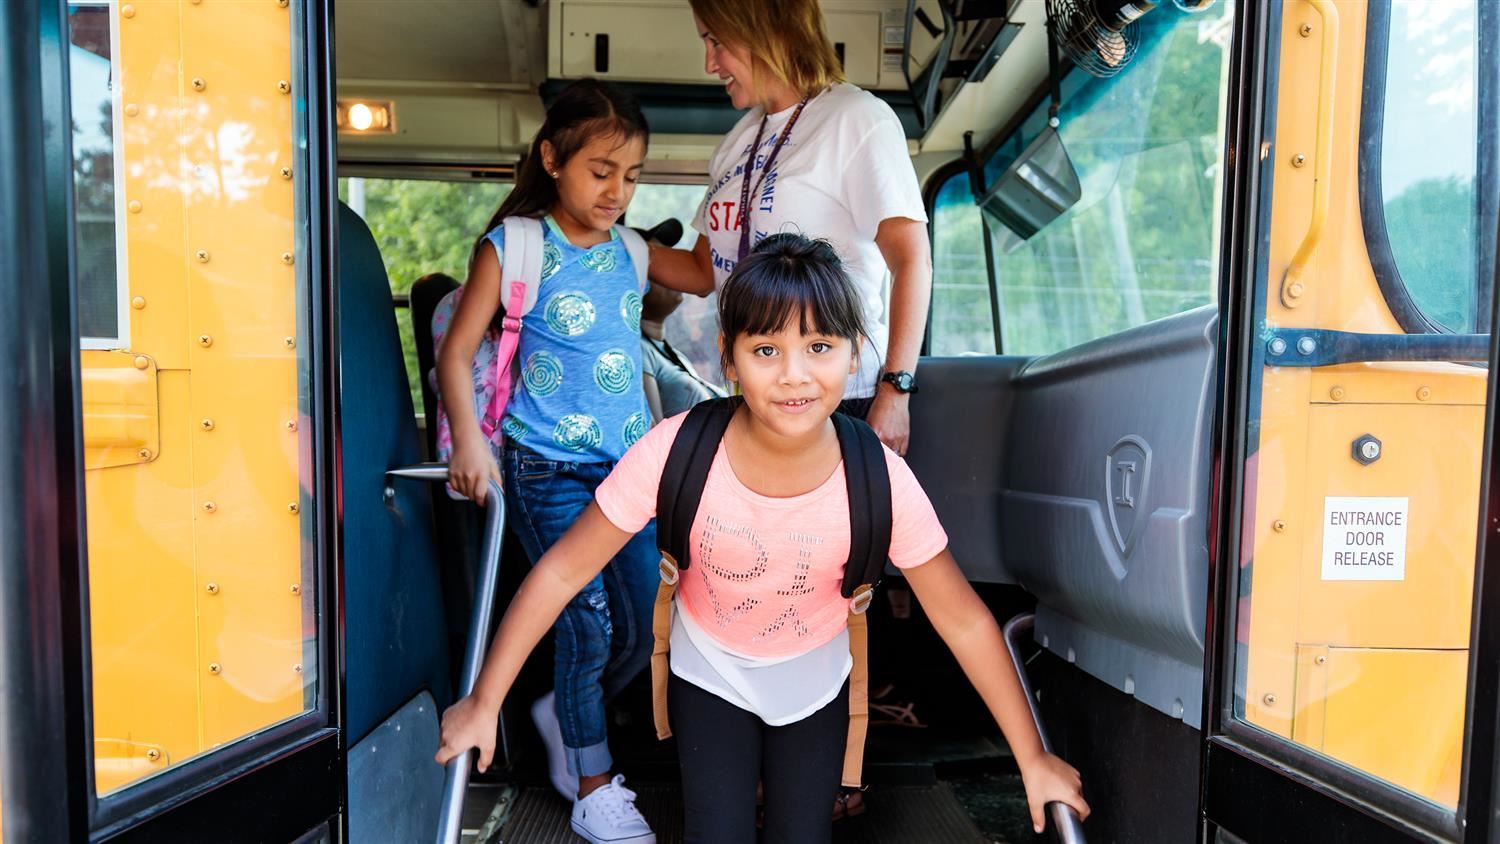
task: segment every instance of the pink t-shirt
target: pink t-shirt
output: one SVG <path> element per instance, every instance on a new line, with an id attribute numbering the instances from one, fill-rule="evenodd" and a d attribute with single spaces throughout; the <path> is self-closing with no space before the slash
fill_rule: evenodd
<path id="1" fill-rule="evenodd" d="M 738 481 L 722 443 L 714 458 L 690 536 L 691 561 L 678 586 L 679 604 L 698 626 L 726 649 L 753 658 L 781 658 L 804 653 L 835 638 L 847 625 L 848 602 L 839 594 L 850 545 L 848 496 L 842 463 L 823 484 L 808 493 L 788 498 L 772 498 L 755 493 Z M 658 486 L 670 447 L 687 414 L 666 419 L 633 445 L 595 494 L 603 514 L 622 531 L 638 532 L 655 516 Z M 907 465 L 893 451 L 885 450 L 892 495 L 891 561 L 897 568 L 910 568 L 930 560 L 946 548 L 948 539 L 929 501 Z"/>

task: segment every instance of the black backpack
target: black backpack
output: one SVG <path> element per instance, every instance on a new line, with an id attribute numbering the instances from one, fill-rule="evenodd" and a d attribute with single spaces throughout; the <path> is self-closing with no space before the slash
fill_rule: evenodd
<path id="1" fill-rule="evenodd" d="M 892 524 L 891 488 L 883 448 L 875 432 L 863 421 L 838 412 L 832 416 L 841 448 L 850 509 L 850 549 L 841 591 L 850 601 L 850 642 L 855 665 L 850 677 L 851 719 L 844 777 L 845 785 L 858 786 L 867 713 L 867 689 L 866 640 L 863 617 L 888 561 Z M 713 460 L 729 422 L 743 401 L 739 396 L 707 400 L 691 408 L 671 447 L 659 486 L 656 517 L 663 583 L 658 593 L 653 629 L 656 639 L 652 662 L 656 723 L 660 739 L 671 735 L 666 710 L 667 659 L 672 600 L 679 575 L 690 566 L 690 534 Z"/>

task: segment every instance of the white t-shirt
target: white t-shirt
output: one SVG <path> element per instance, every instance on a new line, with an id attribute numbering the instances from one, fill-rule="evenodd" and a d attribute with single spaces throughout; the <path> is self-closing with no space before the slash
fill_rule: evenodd
<path id="1" fill-rule="evenodd" d="M 779 153 L 771 171 L 762 178 L 765 162 L 796 106 L 771 114 L 753 164 L 751 208 L 752 245 L 770 234 L 792 232 L 831 241 L 862 297 L 871 344 L 862 350 L 860 372 L 848 383 L 846 398 L 873 396 L 888 341 L 886 296 L 888 269 L 874 239 L 880 222 L 891 218 L 928 219 L 899 119 L 885 102 L 855 86 L 840 82 L 809 101 Z M 737 261 L 741 235 L 737 224 L 746 162 L 765 112 L 760 106 L 748 112 L 722 140 L 710 162 L 710 184 L 693 224 L 708 240 L 716 288 L 724 283 Z"/>

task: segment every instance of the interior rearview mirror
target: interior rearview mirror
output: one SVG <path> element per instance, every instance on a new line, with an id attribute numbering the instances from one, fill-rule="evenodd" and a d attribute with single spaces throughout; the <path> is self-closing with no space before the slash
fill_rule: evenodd
<path id="1" fill-rule="evenodd" d="M 1081 186 L 1075 169 L 1056 130 L 1049 125 L 1029 144 L 1012 164 L 976 202 L 988 218 L 1003 249 L 1009 251 L 1031 237 L 1081 199 Z"/>

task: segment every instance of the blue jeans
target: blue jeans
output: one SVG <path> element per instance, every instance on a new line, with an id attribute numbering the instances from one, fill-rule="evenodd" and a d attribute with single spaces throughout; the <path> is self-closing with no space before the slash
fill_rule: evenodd
<path id="1" fill-rule="evenodd" d="M 608 773 L 613 767 L 608 745 L 604 705 L 648 665 L 653 645 L 652 617 L 659 576 L 654 522 L 635 535 L 594 579 L 570 601 L 554 626 L 556 656 L 554 674 L 557 713 L 570 773 L 584 777 Z M 573 524 L 593 500 L 595 490 L 615 467 L 613 462 L 568 462 L 551 460 L 511 443 L 506 451 L 504 481 L 509 520 L 533 565 Z"/>

